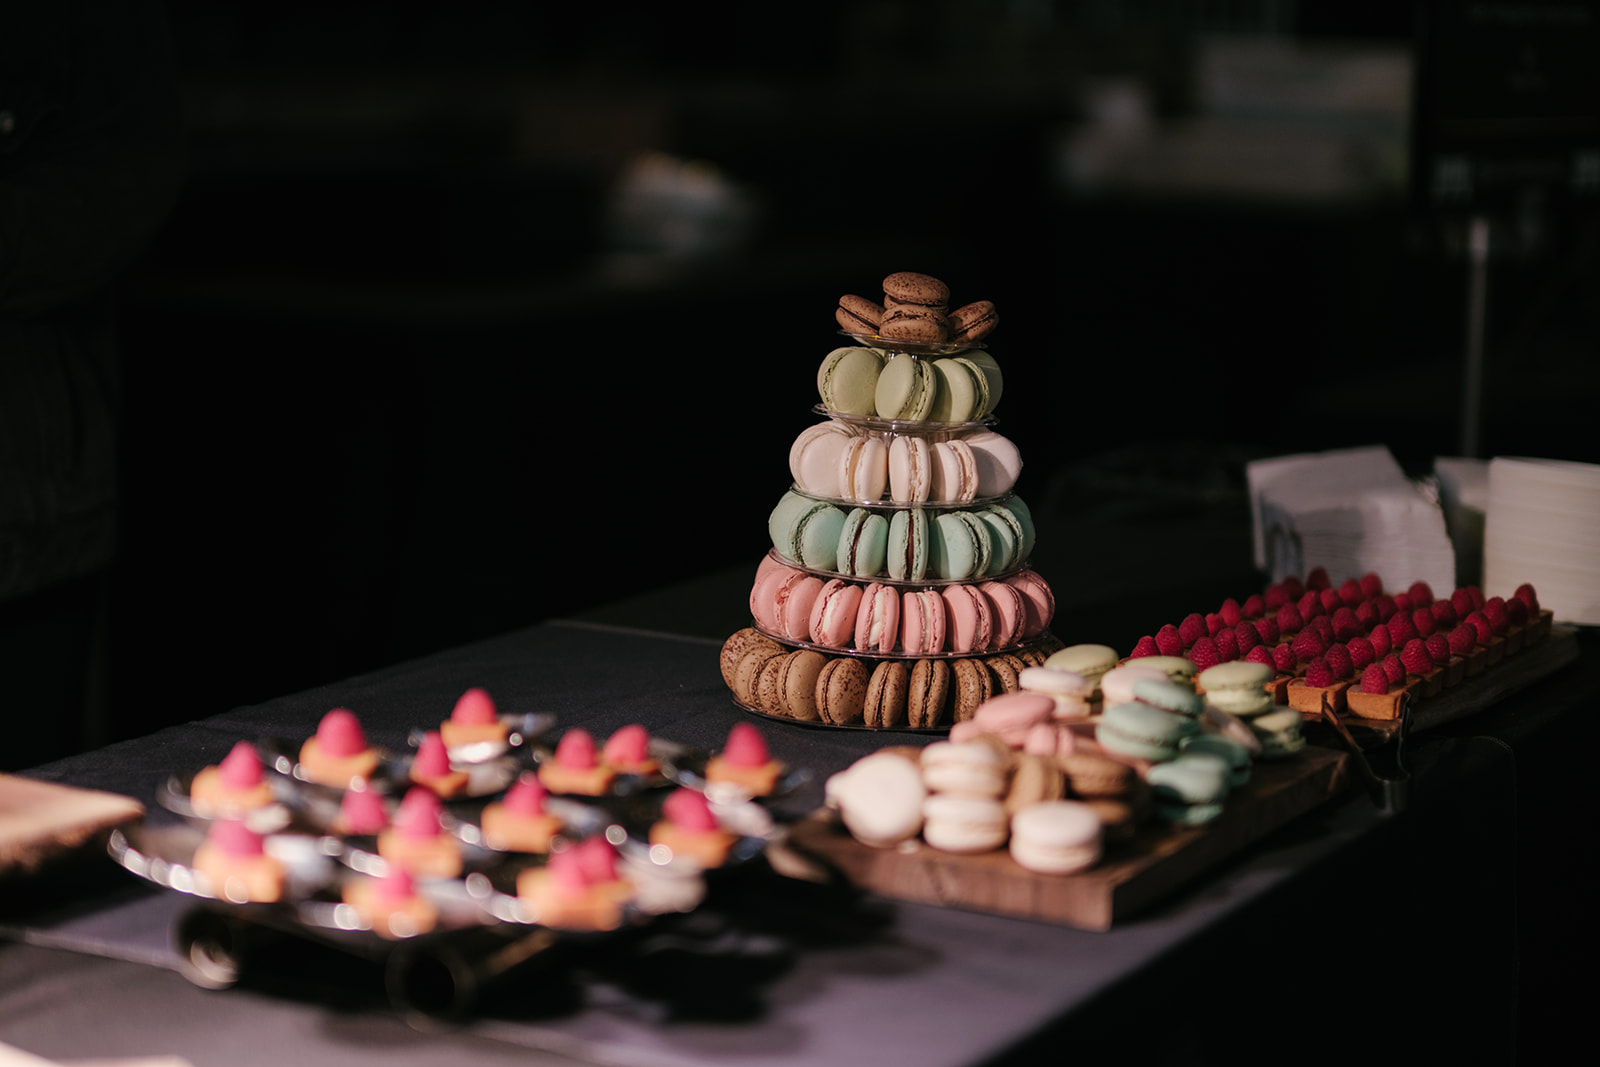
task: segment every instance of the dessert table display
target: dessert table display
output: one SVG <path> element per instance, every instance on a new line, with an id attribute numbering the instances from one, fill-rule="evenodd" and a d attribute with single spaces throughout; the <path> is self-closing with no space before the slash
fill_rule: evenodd
<path id="1" fill-rule="evenodd" d="M 420 1063 L 535 1049 L 551 1063 L 831 1063 L 859 1061 L 863 1049 L 892 1049 L 915 1063 L 969 1063 L 1028 1054 L 1064 1040 L 1108 1039 L 1158 1005 L 1172 1026 L 1144 1038 L 1151 1062 L 1237 1046 L 1236 1033 L 1208 1028 L 1215 1006 L 1191 995 L 1201 981 L 1239 990 L 1269 974 L 1273 988 L 1340 991 L 1355 997 L 1376 958 L 1399 961 L 1416 1012 L 1447 1001 L 1453 1017 L 1474 1018 L 1472 1033 L 1426 1029 L 1399 1040 L 1420 1053 L 1510 1047 L 1514 999 L 1517 764 L 1506 744 L 1467 735 L 1410 740 L 1411 801 L 1401 813 L 1385 815 L 1351 790 L 1241 849 L 1103 933 L 960 908 L 888 901 L 838 880 L 806 881 L 777 873 L 818 875 L 778 848 L 712 882 L 702 904 L 587 944 L 578 939 L 486 978 L 466 1013 L 443 1000 L 409 1003 L 386 987 L 387 965 L 271 929 L 242 928 L 237 987 L 209 993 L 177 977 L 195 966 L 173 935 L 194 901 L 127 874 L 102 856 L 82 881 L 8 879 L 3 931 L 17 942 L 0 948 L 0 1040 L 59 1058 L 162 1052 L 218 1063 L 222 1037 L 191 1025 L 199 1016 L 225 1019 L 231 1062 L 357 1062 L 381 1042 L 388 1062 Z M 694 751 L 716 752 L 748 714 L 729 700 L 714 641 L 555 622 L 64 760 L 30 772 L 30 779 L 123 794 L 146 804 L 148 824 L 183 825 L 157 795 L 174 773 L 220 764 L 241 740 L 311 737 L 332 707 L 356 711 L 373 746 L 406 752 L 417 724 L 439 723 L 468 689 L 482 687 L 506 715 L 540 715 L 604 738 L 633 723 Z M 870 732 L 762 726 L 773 759 L 811 774 L 766 808 L 779 824 L 803 820 L 822 808 L 824 779 L 882 745 Z M 1591 672 L 1564 671 L 1505 703 L 1528 736 L 1555 734 L 1596 696 Z M 1300 1012 L 1252 1018 L 1262 1056 L 1300 1029 Z M 407 1030 L 405 1016 L 452 1019 L 452 1033 Z M 67 994 L 72 987 L 95 990 L 93 1006 Z M 1356 1031 L 1327 1039 L 1361 1047 Z"/>

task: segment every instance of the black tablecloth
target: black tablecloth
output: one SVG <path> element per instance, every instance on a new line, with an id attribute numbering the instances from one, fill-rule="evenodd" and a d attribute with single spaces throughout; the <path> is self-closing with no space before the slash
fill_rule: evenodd
<path id="1" fill-rule="evenodd" d="M 0 946 L 0 1039 L 53 1058 L 174 1052 L 199 1064 L 358 1062 L 377 1051 L 390 1063 L 429 1063 L 526 1048 L 597 1064 L 964 1064 L 1115 1043 L 1143 1062 L 1264 1062 L 1314 1031 L 1319 1049 L 1370 1050 L 1377 1018 L 1403 1024 L 1382 1045 L 1391 1052 L 1511 1055 L 1517 1000 L 1517 758 L 1504 742 L 1459 731 L 1412 747 L 1413 802 L 1400 816 L 1384 817 L 1358 792 L 1300 819 L 1147 914 L 1106 933 L 849 895 L 753 869 L 716 888 L 702 913 L 674 918 L 561 968 L 511 982 L 447 1035 L 409 1030 L 387 1006 L 376 969 L 295 943 L 265 954 L 261 967 L 232 991 L 206 994 L 178 978 L 167 926 L 186 901 L 148 889 L 113 869 L 113 881 L 77 898 L 39 902 L 0 921 L 18 944 Z M 746 714 L 733 706 L 719 673 L 716 641 L 555 622 L 60 761 L 30 772 L 41 778 L 122 792 L 149 802 L 166 773 L 217 761 L 239 738 L 304 737 L 334 705 L 356 710 L 375 743 L 401 747 L 410 728 L 440 721 L 467 686 L 484 685 L 504 711 L 547 711 L 602 736 L 631 721 L 685 744 L 714 749 Z M 797 816 L 820 803 L 822 778 L 885 741 L 880 734 L 761 723 L 774 755 L 816 772 L 810 784 L 779 806 Z"/>

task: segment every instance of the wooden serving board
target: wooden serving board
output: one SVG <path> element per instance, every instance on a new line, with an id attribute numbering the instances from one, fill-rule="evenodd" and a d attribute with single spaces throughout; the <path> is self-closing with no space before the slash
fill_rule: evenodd
<path id="1" fill-rule="evenodd" d="M 1409 732 L 1415 734 L 1485 711 L 1510 695 L 1551 675 L 1578 659 L 1580 653 L 1575 630 L 1569 626 L 1554 626 L 1544 639 L 1505 658 L 1478 675 L 1470 677 L 1427 698 L 1413 701 L 1407 710 Z M 1392 740 L 1400 732 L 1401 720 L 1368 719 L 1342 712 L 1338 718 L 1363 750 L 1378 748 Z M 1320 725 L 1318 716 L 1309 712 L 1306 716 L 1308 736 L 1316 736 L 1313 726 Z"/>
<path id="2" fill-rule="evenodd" d="M 89 847 L 103 851 L 111 830 L 141 817 L 144 808 L 137 801 L 115 794 L 67 786 L 0 773 L 0 880 L 30 876 L 53 862 Z"/>
<path id="3" fill-rule="evenodd" d="M 857 886 L 891 898 L 990 912 L 1104 931 L 1194 880 L 1199 874 L 1344 790 L 1349 778 L 1347 753 L 1309 746 L 1290 759 L 1255 763 L 1251 781 L 1231 794 L 1222 816 L 1205 827 L 1179 830 L 1152 823 L 1128 842 L 1110 847 L 1099 865 L 1071 876 L 1033 873 L 1016 864 L 1005 850 L 972 856 L 942 852 L 915 841 L 894 849 L 878 849 L 856 842 L 830 812 L 818 812 L 791 828 L 787 843 L 795 852 L 832 867 Z"/>

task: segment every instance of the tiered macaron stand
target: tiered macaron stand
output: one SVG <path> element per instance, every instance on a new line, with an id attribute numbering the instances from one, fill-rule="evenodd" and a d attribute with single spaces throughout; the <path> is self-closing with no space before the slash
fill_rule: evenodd
<path id="1" fill-rule="evenodd" d="M 922 575 L 894 577 L 887 566 L 872 577 L 815 567 L 789 558 L 775 544 L 767 560 L 814 576 L 822 581 L 840 580 L 864 586 L 877 582 L 903 593 L 924 590 L 939 591 L 951 585 L 1010 581 L 1030 572 L 1031 517 L 1013 489 L 990 497 L 953 500 L 896 501 L 887 489 L 877 499 L 852 499 L 819 495 L 794 484 L 788 492 L 844 510 L 862 508 L 890 519 L 897 513 L 922 510 L 931 528 L 939 514 L 996 507 L 1019 509 L 1029 535 L 1016 549 L 1015 557 L 1001 566 L 959 578 L 940 577 L 932 565 Z M 753 619 L 753 628 L 787 650 L 809 650 L 827 657 L 848 656 L 862 661 L 871 671 L 884 661 L 899 660 L 911 667 L 920 659 L 949 663 L 966 658 L 984 664 L 990 692 L 1003 692 L 1003 683 L 987 665 L 999 657 L 1009 661 L 1011 679 L 1024 665 L 1036 665 L 1061 645 L 1049 629 L 1051 607 L 1032 608 L 1029 623 L 1015 639 L 985 647 L 910 651 L 897 642 L 893 648 L 857 647 L 854 642 L 828 644 L 786 633 Z M 917 421 L 836 412 L 819 403 L 813 407 L 814 413 L 843 426 L 853 433 L 878 436 L 887 447 L 896 437 L 917 437 L 931 445 L 993 429 L 998 421 L 990 414 L 968 422 Z M 815 719 L 800 719 L 735 693 L 734 702 L 746 711 L 761 718 L 818 727 L 944 734 L 957 716 L 957 697 L 953 691 L 935 722 L 915 725 L 908 720 L 875 726 L 860 721 L 830 721 L 826 713 Z M 930 360 L 986 348 L 982 343 L 938 344 L 907 342 L 840 331 L 857 344 L 880 350 L 888 359 Z M 1035 574 L 1031 580 L 1045 585 Z"/>

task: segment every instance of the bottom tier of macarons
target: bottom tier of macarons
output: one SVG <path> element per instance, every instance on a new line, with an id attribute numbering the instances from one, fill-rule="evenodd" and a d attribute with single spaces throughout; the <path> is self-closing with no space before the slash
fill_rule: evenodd
<path id="1" fill-rule="evenodd" d="M 724 644 L 720 659 L 722 675 L 737 704 L 758 714 L 820 725 L 877 729 L 943 731 L 975 714 L 978 707 L 994 695 L 1018 690 L 1023 672 L 1041 665 L 1061 645 L 1048 633 L 1006 652 L 958 657 L 875 657 L 826 652 L 785 644 L 750 626 L 735 633 Z"/>

